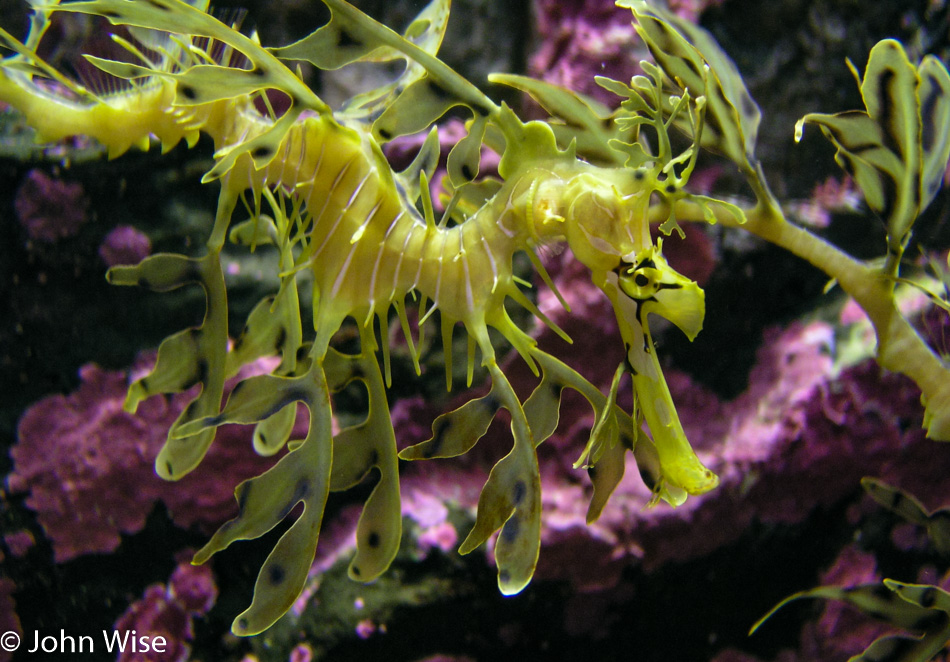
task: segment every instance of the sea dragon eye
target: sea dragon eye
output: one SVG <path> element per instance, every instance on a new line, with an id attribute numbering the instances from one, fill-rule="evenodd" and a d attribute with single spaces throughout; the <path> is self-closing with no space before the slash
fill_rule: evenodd
<path id="1" fill-rule="evenodd" d="M 618 274 L 618 280 L 621 290 L 630 297 L 641 301 L 651 299 L 661 286 L 660 273 L 652 261 L 647 261 L 638 265 L 633 265 L 625 268 L 621 267 Z"/>

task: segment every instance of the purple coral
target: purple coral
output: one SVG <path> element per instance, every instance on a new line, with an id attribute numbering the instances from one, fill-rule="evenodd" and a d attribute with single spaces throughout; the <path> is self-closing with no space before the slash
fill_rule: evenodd
<path id="1" fill-rule="evenodd" d="M 125 225 L 119 225 L 107 234 L 99 248 L 98 254 L 109 267 L 120 265 L 135 265 L 151 253 L 151 242 L 147 235 L 133 227 Z"/>
<path id="2" fill-rule="evenodd" d="M 15 466 L 8 483 L 11 492 L 30 492 L 26 500 L 53 544 L 55 561 L 62 562 L 87 553 L 109 553 L 118 547 L 121 535 L 141 530 L 156 501 L 164 501 L 175 523 L 185 528 L 197 525 L 211 530 L 234 514 L 233 488 L 240 481 L 263 472 L 273 461 L 256 456 L 251 449 L 250 427 L 224 426 L 199 470 L 173 483 L 162 481 L 154 472 L 153 461 L 164 442 L 168 429 L 190 399 L 188 394 L 151 398 L 142 403 L 134 416 L 121 409 L 129 381 L 125 372 L 106 371 L 91 363 L 80 369 L 81 386 L 72 394 L 49 396 L 32 405 L 18 422 L 18 443 L 10 450 Z"/>
<path id="3" fill-rule="evenodd" d="M 50 176 L 38 169 L 32 169 L 17 190 L 14 205 L 18 220 L 27 233 L 30 239 L 49 242 L 76 235 L 87 219 L 88 201 L 81 185 Z"/>
<path id="4" fill-rule="evenodd" d="M 194 638 L 193 619 L 205 615 L 213 605 L 217 597 L 217 589 L 209 566 L 194 566 L 183 560 L 174 570 L 167 584 L 153 584 L 146 589 L 142 598 L 134 602 L 115 623 L 112 634 L 120 638 L 125 635 L 137 638 L 148 637 L 149 652 L 133 651 L 127 643 L 117 658 L 118 662 L 177 662 L 187 660 L 190 652 L 189 642 Z"/>
<path id="5" fill-rule="evenodd" d="M 632 25 L 632 15 L 629 9 L 616 6 L 612 0 L 539 0 L 534 3 L 539 47 L 531 57 L 529 67 L 532 75 L 593 97 L 609 105 L 616 105 L 620 101 L 594 82 L 594 75 L 606 76 L 616 80 L 627 81 L 639 71 L 637 63 L 649 56 Z M 693 23 L 706 8 L 720 4 L 722 0 L 671 0 L 670 10 Z"/>
<path id="6" fill-rule="evenodd" d="M 612 1 L 596 0 L 577 0 L 570 2 L 555 0 L 541 0 L 535 3 L 537 32 L 541 46 L 530 58 L 530 72 L 548 81 L 591 96 L 606 103 L 616 105 L 619 100 L 594 83 L 592 73 L 626 81 L 635 73 L 635 63 L 646 56 L 646 49 L 637 37 L 632 25 L 630 9 L 616 7 Z"/>

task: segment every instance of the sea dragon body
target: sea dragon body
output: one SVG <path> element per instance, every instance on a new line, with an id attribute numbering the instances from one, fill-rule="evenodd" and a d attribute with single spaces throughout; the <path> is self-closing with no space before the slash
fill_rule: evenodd
<path id="1" fill-rule="evenodd" d="M 438 310 L 450 387 L 453 329 L 460 323 L 467 334 L 469 384 L 477 349 L 492 381 L 489 393 L 435 419 L 432 438 L 402 451 L 398 457 L 412 460 L 463 454 L 481 437 L 501 407 L 510 413 L 514 445 L 493 469 L 479 499 L 476 523 L 459 550 L 468 553 L 500 530 L 495 546 L 499 588 L 510 595 L 530 582 L 539 554 L 541 502 L 536 447 L 555 431 L 562 389 L 574 388 L 591 403 L 596 420 L 577 467 L 596 467 L 588 519 L 596 519 L 622 476 L 627 449 L 656 497 L 675 505 L 715 487 L 718 480 L 690 448 L 657 359 L 647 319 L 651 313 L 669 319 L 691 339 L 701 330 L 705 309 L 702 289 L 669 266 L 650 234 L 651 221 L 670 235 L 678 215 L 739 225 L 747 218 L 737 206 L 685 190 L 701 145 L 730 157 L 750 180 L 761 203 L 750 220 L 751 230 L 782 243 L 771 197 L 751 156 L 759 112 L 726 57 L 706 45 L 704 56 L 673 29 L 674 19 L 639 2 L 626 0 L 662 69 L 648 64 L 629 86 L 606 78 L 597 81 L 624 101 L 612 112 L 565 90 L 517 76 L 496 74 L 490 79 L 528 93 L 563 121 L 522 121 L 504 103 L 499 106 L 436 57 L 448 16 L 448 0 L 433 0 L 400 36 L 341 0 L 322 0 L 331 10 L 330 22 L 295 44 L 271 49 L 182 0 L 94 0 L 36 7 L 30 33 L 23 43 L 0 30 L 0 42 L 15 53 L 0 63 L 0 99 L 21 111 L 41 142 L 82 134 L 102 142 L 112 158 L 155 141 L 168 151 L 183 140 L 192 147 L 203 132 L 215 143 L 214 164 L 202 180 L 220 184 L 219 203 L 203 257 L 158 253 L 133 266 L 113 267 L 108 281 L 162 291 L 196 283 L 207 293 L 202 326 L 175 333 L 161 344 L 154 370 L 130 386 L 125 407 L 132 412 L 144 397 L 202 387 L 174 424 L 155 464 L 159 476 L 176 480 L 198 466 L 222 423 L 255 423 L 254 448 L 265 456 L 289 448 L 269 471 L 237 486 L 238 516 L 223 525 L 194 559 L 198 564 L 237 540 L 260 537 L 303 503 L 303 512 L 278 541 L 259 574 L 252 604 L 232 625 L 237 635 L 260 633 L 290 608 L 303 586 L 312 561 L 328 492 L 348 489 L 375 469 L 380 475 L 360 518 L 350 576 L 366 582 L 384 572 L 396 554 L 401 533 L 398 460 L 385 390 L 392 380 L 388 342 L 391 310 L 399 320 L 418 373 L 419 360 L 406 311 L 408 298 L 419 297 L 420 323 Z M 627 353 L 607 396 L 538 344 L 510 318 L 505 302 L 513 300 L 566 338 L 523 292 L 512 266 L 515 253 L 525 253 L 547 285 L 554 287 L 535 251 L 554 242 L 566 244 L 612 303 Z M 55 11 L 97 15 L 129 31 L 116 39 L 133 61 L 86 57 L 102 71 L 127 83 L 124 92 L 97 95 L 65 77 L 36 53 Z M 227 240 L 249 246 L 273 244 L 279 255 L 278 291 L 252 309 L 242 334 L 229 345 L 226 286 L 219 253 Z M 448 155 L 447 208 L 438 222 L 428 188 L 440 154 L 434 127 L 409 167 L 396 173 L 382 154 L 386 141 L 426 130 L 455 105 L 471 111 L 466 135 Z M 405 61 L 405 70 L 393 81 L 331 110 L 286 63 L 303 60 L 328 71 L 355 62 Z M 367 420 L 333 435 L 330 394 L 354 380 L 364 382 L 370 402 Z M 488 329 L 498 330 L 541 379 L 533 393 L 522 402 L 499 365 Z M 281 358 L 273 372 L 241 380 L 222 407 L 225 379 L 253 360 L 272 354 Z M 330 347 L 346 318 L 356 320 L 362 352 L 347 356 Z M 305 271 L 313 281 L 312 332 L 304 331 L 297 281 Z M 622 375 L 631 374 L 636 400 L 629 413 L 615 403 Z M 298 402 L 309 408 L 310 424 L 304 440 L 290 440 Z M 479 173 L 483 145 L 499 153 L 498 178 Z M 685 130 L 693 144 L 674 155 L 669 128 Z M 271 106 L 272 93 L 287 102 L 280 113 Z M 233 221 L 240 206 L 249 218 Z"/>
<path id="2" fill-rule="evenodd" d="M 548 123 L 522 121 L 507 107 L 497 105 L 434 57 L 444 30 L 449 3 L 435 0 L 400 37 L 340 0 L 327 0 L 332 21 L 297 44 L 269 50 L 195 6 L 176 0 L 96 0 L 38 7 L 25 44 L 3 32 L 3 42 L 16 53 L 0 66 L 0 98 L 21 111 L 41 142 L 83 133 L 107 145 L 110 158 L 157 140 L 166 151 L 183 140 L 193 146 L 202 131 L 214 141 L 215 164 L 202 180 L 220 182 L 219 205 L 204 257 L 157 254 L 137 265 L 115 267 L 106 275 L 111 283 L 166 290 L 197 282 L 207 294 L 204 324 L 165 339 L 152 372 L 131 385 L 125 406 L 132 412 L 143 398 L 202 384 L 200 393 L 173 425 L 155 466 L 162 478 L 177 479 L 198 466 L 221 423 L 257 423 L 253 440 L 259 453 L 273 454 L 289 442 L 289 450 L 270 471 L 237 487 L 239 511 L 194 558 L 200 563 L 235 540 L 261 536 L 303 501 L 304 512 L 279 541 L 260 572 L 252 605 L 232 626 L 237 634 L 259 633 L 290 607 L 302 588 L 316 546 L 327 492 L 353 486 L 375 467 L 381 476 L 361 515 L 350 576 L 367 581 L 383 572 L 396 553 L 401 531 L 396 445 L 384 390 L 391 380 L 387 342 L 390 309 L 395 310 L 419 369 L 406 312 L 407 296 L 421 296 L 422 321 L 438 309 L 451 387 L 451 337 L 458 322 L 469 335 L 468 378 L 471 382 L 476 347 L 492 380 L 491 393 L 437 419 L 431 440 L 402 451 L 405 459 L 457 455 L 475 444 L 499 408 L 509 410 L 515 446 L 494 468 L 480 498 L 476 524 L 459 551 L 470 551 L 501 529 L 495 549 L 501 591 L 515 594 L 529 582 L 537 560 L 540 542 L 540 483 L 535 447 L 555 430 L 561 389 L 575 387 L 591 402 L 599 423 L 578 466 L 599 465 L 589 518 L 594 520 L 622 474 L 624 449 L 632 448 L 657 497 L 675 503 L 716 486 L 717 477 L 700 463 L 686 440 L 654 351 L 646 318 L 651 311 L 671 319 L 692 338 L 703 325 L 703 291 L 669 267 L 649 234 L 650 197 L 680 198 L 687 175 L 675 176 L 669 149 L 657 159 L 634 142 L 626 146 L 626 165 L 595 165 L 576 155 L 575 142 L 560 144 Z M 551 287 L 535 249 L 565 241 L 613 303 L 628 353 L 608 398 L 556 358 L 545 353 L 510 317 L 504 303 L 510 298 L 551 324 L 519 287 L 512 265 L 515 252 L 526 252 Z M 133 55 L 133 62 L 86 57 L 106 73 L 129 83 L 120 94 L 96 95 L 63 76 L 35 53 L 53 11 L 98 15 L 127 28 L 134 39 L 114 38 Z M 219 255 L 227 235 L 235 243 L 276 245 L 280 254 L 279 291 L 258 304 L 232 348 L 228 347 L 226 290 Z M 439 154 L 434 130 L 408 169 L 394 173 L 380 147 L 387 140 L 426 129 L 453 104 L 472 109 L 469 134 L 448 158 L 452 195 L 442 220 L 436 223 L 428 188 Z M 354 61 L 401 59 L 407 62 L 405 73 L 390 86 L 359 96 L 335 114 L 283 62 L 301 58 L 328 69 Z M 498 331 L 544 379 L 524 404 L 498 365 L 488 327 Z M 355 379 L 365 382 L 371 405 L 366 421 L 332 436 L 330 394 Z M 239 382 L 222 409 L 223 381 L 248 362 L 274 352 L 282 358 L 275 372 Z M 364 352 L 346 356 L 331 349 L 331 340 L 349 316 L 357 321 Z M 307 270 L 313 282 L 313 334 L 307 338 L 301 320 L 296 277 Z M 639 403 L 630 414 L 615 405 L 617 381 L 624 370 L 632 375 Z M 498 144 L 500 179 L 477 176 L 482 142 Z M 311 411 L 307 438 L 289 441 L 298 401 Z M 658 88 L 647 87 L 656 102 L 651 124 L 667 146 Z M 375 320 L 380 323 L 384 369 L 376 362 Z M 267 93 L 286 96 L 287 110 L 274 113 Z M 242 201 L 251 218 L 234 226 L 231 218 Z M 652 441 L 634 424 L 643 416 L 652 432 Z"/>

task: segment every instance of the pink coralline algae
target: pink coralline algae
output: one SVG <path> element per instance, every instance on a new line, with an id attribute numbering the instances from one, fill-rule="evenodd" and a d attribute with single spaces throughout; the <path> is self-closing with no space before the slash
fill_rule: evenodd
<path id="1" fill-rule="evenodd" d="M 35 540 L 32 534 L 26 530 L 21 530 L 3 535 L 3 544 L 13 558 L 22 558 L 35 544 Z M 2 561 L 2 552 L 0 552 L 0 561 Z"/>
<path id="2" fill-rule="evenodd" d="M 193 566 L 185 560 L 175 568 L 167 584 L 153 584 L 146 589 L 142 598 L 131 604 L 114 625 L 112 635 L 121 643 L 123 635 L 137 638 L 148 637 L 150 651 L 143 652 L 141 646 L 134 652 L 128 642 L 123 643 L 124 650 L 117 657 L 117 662 L 183 662 L 189 658 L 190 650 L 189 642 L 194 638 L 193 619 L 205 615 L 214 604 L 217 597 L 217 589 L 210 568 L 206 566 Z"/>
<path id="3" fill-rule="evenodd" d="M 615 104 L 619 101 L 594 83 L 592 73 L 626 81 L 636 72 L 635 63 L 647 56 L 647 51 L 637 37 L 632 25 L 630 9 L 616 7 L 612 1 L 596 0 L 577 0 L 570 2 L 555 0 L 541 0 L 535 3 L 537 34 L 540 47 L 531 57 L 529 66 L 531 74 L 610 104 Z"/>
<path id="4" fill-rule="evenodd" d="M 862 200 L 862 194 L 849 176 L 844 175 L 839 178 L 831 176 L 814 186 L 810 198 L 806 201 L 790 204 L 789 208 L 791 213 L 797 221 L 805 225 L 818 228 L 826 228 L 830 224 L 832 213 L 858 213 Z"/>
<path id="5" fill-rule="evenodd" d="M 144 233 L 130 226 L 121 225 L 116 227 L 107 234 L 99 248 L 98 253 L 102 260 L 110 267 L 118 265 L 135 265 L 151 253 L 151 241 Z"/>
<path id="6" fill-rule="evenodd" d="M 595 74 L 627 82 L 638 71 L 638 61 L 649 58 L 632 25 L 632 14 L 628 8 L 617 7 L 612 0 L 539 0 L 534 3 L 539 49 L 531 56 L 529 67 L 532 75 L 593 97 L 609 105 L 615 105 L 620 101 L 594 83 Z M 693 23 L 706 8 L 720 4 L 722 0 L 670 0 L 670 10 Z"/>
<path id="7" fill-rule="evenodd" d="M 141 403 L 134 416 L 122 409 L 129 378 L 125 372 L 106 371 L 91 363 L 80 369 L 81 386 L 73 394 L 48 396 L 30 407 L 18 423 L 18 442 L 11 450 L 14 466 L 7 483 L 12 492 L 30 492 L 25 504 L 37 513 L 37 518 L 52 543 L 56 562 L 63 562 L 86 553 L 109 553 L 118 547 L 121 535 L 140 531 L 156 502 L 163 501 L 177 526 L 212 529 L 236 513 L 233 491 L 236 484 L 267 469 L 273 461 L 255 455 L 250 443 L 251 427 L 223 426 L 200 469 L 175 482 L 162 481 L 154 472 L 153 463 L 171 425 L 190 398 L 185 394 L 151 398 Z"/>
<path id="8" fill-rule="evenodd" d="M 26 231 L 29 239 L 50 242 L 76 235 L 87 219 L 88 201 L 81 185 L 50 176 L 38 169 L 32 169 L 16 192 L 14 206 L 19 223 Z"/>

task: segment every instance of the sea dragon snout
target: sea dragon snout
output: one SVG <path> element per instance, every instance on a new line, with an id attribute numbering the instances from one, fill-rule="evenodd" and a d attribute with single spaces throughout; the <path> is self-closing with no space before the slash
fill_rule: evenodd
<path id="1" fill-rule="evenodd" d="M 687 494 L 702 494 L 718 486 L 718 477 L 699 460 L 687 440 L 655 352 L 647 317 L 652 313 L 669 320 L 692 340 L 701 330 L 705 311 L 704 291 L 693 281 L 673 269 L 662 255 L 662 240 L 636 253 L 625 256 L 617 268 L 604 274 L 601 282 L 595 281 L 611 301 L 626 348 L 626 363 L 633 380 L 637 407 L 646 421 L 656 446 L 662 479 L 668 488 L 679 488 Z"/>

